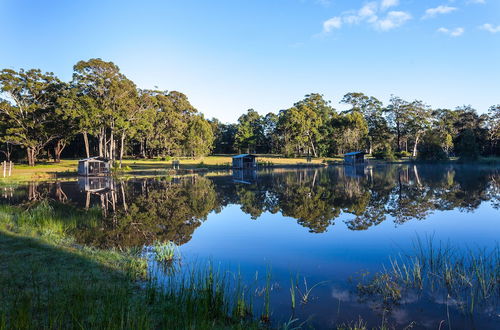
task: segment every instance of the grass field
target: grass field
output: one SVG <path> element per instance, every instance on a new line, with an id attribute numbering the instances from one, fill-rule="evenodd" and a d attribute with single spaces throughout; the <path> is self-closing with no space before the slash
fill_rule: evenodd
<path id="1" fill-rule="evenodd" d="M 76 175 L 76 172 L 78 160 L 74 159 L 69 160 L 65 159 L 58 163 L 39 162 L 35 167 L 31 167 L 25 164 L 15 164 L 11 177 L 3 178 L 0 175 L 0 182 L 10 182 L 49 179 L 59 177 Z M 127 173 L 134 174 L 140 174 L 144 172 L 151 173 L 161 173 L 172 168 L 172 160 L 150 159 L 123 159 L 123 166 L 130 169 Z M 197 168 L 218 169 L 229 168 L 232 162 L 231 155 L 218 155 L 216 156 L 209 156 L 198 159 L 186 158 L 180 158 L 180 167 L 184 169 Z M 304 158 L 287 158 L 271 155 L 263 155 L 258 157 L 258 162 L 276 166 L 304 164 L 307 160 Z M 311 160 L 311 164 L 320 164 L 324 161 L 341 161 L 341 158 L 315 158 Z"/>

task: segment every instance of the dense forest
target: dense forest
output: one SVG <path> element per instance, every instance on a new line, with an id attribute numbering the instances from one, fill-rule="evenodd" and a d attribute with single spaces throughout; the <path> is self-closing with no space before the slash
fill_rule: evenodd
<path id="1" fill-rule="evenodd" d="M 168 91 L 141 89 L 125 76 L 115 64 L 98 59 L 78 62 L 74 67 L 73 79 L 65 83 L 52 73 L 43 73 L 40 69 L 22 70 L 3 69 L 0 73 L 0 151 L 4 159 L 25 160 L 32 166 L 40 159 L 60 161 L 61 157 L 101 156 L 115 160 L 120 167 L 123 156 L 140 158 L 199 157 L 213 153 L 251 152 L 297 156 L 325 157 L 339 155 L 349 151 L 364 150 L 377 158 L 391 160 L 397 157 L 411 157 L 426 160 L 444 160 L 452 156 L 473 160 L 481 156 L 500 156 L 500 105 L 491 106 L 487 114 L 480 115 L 470 106 L 462 106 L 455 109 L 433 109 L 420 100 L 407 101 L 393 95 L 386 106 L 375 97 L 357 93 L 347 93 L 340 102 L 349 106 L 349 110 L 339 112 L 320 94 L 309 94 L 289 108 L 262 116 L 251 108 L 233 124 L 222 123 L 216 119 L 208 119 L 191 105 L 186 95 L 176 91 Z"/>

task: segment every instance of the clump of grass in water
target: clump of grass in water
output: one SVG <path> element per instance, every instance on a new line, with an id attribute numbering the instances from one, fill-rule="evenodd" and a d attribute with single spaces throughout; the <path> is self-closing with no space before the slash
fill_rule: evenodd
<path id="1" fill-rule="evenodd" d="M 357 286 L 358 292 L 363 295 L 381 296 L 385 303 L 397 303 L 407 290 L 417 290 L 423 292 L 440 293 L 448 299 L 455 300 L 462 311 L 472 315 L 478 305 L 488 307 L 498 303 L 500 296 L 500 250 L 498 245 L 491 249 L 463 249 L 455 248 L 449 245 L 435 244 L 432 237 L 423 242 L 420 238 L 416 238 L 414 255 L 407 256 L 401 255 L 395 259 L 390 259 L 390 267 L 376 274 L 367 281 L 363 279 Z"/>
<path id="2" fill-rule="evenodd" d="M 160 242 L 158 241 L 153 244 L 153 247 L 154 257 L 157 262 L 164 263 L 170 263 L 174 261 L 175 259 L 180 258 L 178 253 L 178 246 L 173 242 L 169 241 L 165 242 Z"/>

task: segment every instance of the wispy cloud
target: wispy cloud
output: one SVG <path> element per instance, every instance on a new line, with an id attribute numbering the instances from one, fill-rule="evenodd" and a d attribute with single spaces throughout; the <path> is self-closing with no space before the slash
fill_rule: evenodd
<path id="1" fill-rule="evenodd" d="M 486 0 L 468 0 L 468 3 L 481 4 L 486 4 Z"/>
<path id="2" fill-rule="evenodd" d="M 391 7 L 398 6 L 399 4 L 399 0 L 383 0 L 381 3 L 381 9 L 384 10 Z"/>
<path id="3" fill-rule="evenodd" d="M 458 37 L 464 34 L 465 30 L 464 28 L 460 27 L 459 27 L 452 29 L 442 27 L 437 30 L 437 31 L 444 34 L 448 35 L 452 37 Z"/>
<path id="4" fill-rule="evenodd" d="M 401 26 L 406 22 L 412 18 L 411 15 L 405 12 L 401 11 L 390 11 L 385 18 L 378 20 L 374 23 L 377 29 L 384 31 L 387 31 Z"/>
<path id="5" fill-rule="evenodd" d="M 434 8 L 430 8 L 425 11 L 425 16 L 424 14 L 423 19 L 426 19 L 436 17 L 437 15 L 446 14 L 456 11 L 457 9 L 458 8 L 444 5 L 440 5 L 440 6 Z"/>
<path id="6" fill-rule="evenodd" d="M 495 26 L 491 24 L 487 23 L 480 26 L 480 29 L 487 31 L 491 33 L 500 33 L 500 25 Z"/>
<path id="7" fill-rule="evenodd" d="M 342 18 L 340 17 L 334 17 L 329 19 L 323 23 L 323 32 L 328 33 L 332 31 L 334 29 L 340 29 L 342 26 Z"/>
<path id="8" fill-rule="evenodd" d="M 412 18 L 410 13 L 403 11 L 387 11 L 388 8 L 394 7 L 399 5 L 399 0 L 382 0 L 369 2 L 359 9 L 345 12 L 338 16 L 333 17 L 323 22 L 323 33 L 329 33 L 335 29 L 339 29 L 344 25 L 351 25 L 365 23 L 380 31 L 387 31 L 401 26 Z"/>

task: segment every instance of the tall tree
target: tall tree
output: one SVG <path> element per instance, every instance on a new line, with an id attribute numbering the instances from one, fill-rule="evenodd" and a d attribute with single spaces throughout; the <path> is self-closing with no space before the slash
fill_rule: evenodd
<path id="1" fill-rule="evenodd" d="M 258 147 L 261 147 L 264 142 L 264 130 L 262 117 L 253 109 L 248 109 L 246 114 L 241 115 L 238 119 L 237 132 L 236 131 L 235 141 L 236 147 L 241 153 L 241 150 L 246 150 L 247 153 L 252 152 L 256 152 Z"/>
<path id="2" fill-rule="evenodd" d="M 352 108 L 347 111 L 349 113 L 358 112 L 362 114 L 367 123 L 369 132 L 368 134 L 369 144 L 369 153 L 372 153 L 374 146 L 381 145 L 387 141 L 387 124 L 383 116 L 383 103 L 373 96 L 367 96 L 362 93 L 347 93 L 342 99 L 341 103 L 350 104 Z"/>
<path id="3" fill-rule="evenodd" d="M 58 96 L 63 86 L 62 82 L 52 73 L 43 73 L 37 69 L 33 69 L 26 71 L 22 69 L 17 72 L 10 69 L 5 69 L 0 72 L 0 89 L 8 98 L 1 103 L 0 111 L 7 122 L 8 127 L 3 138 L 5 142 L 21 146 L 22 148 L 26 149 L 28 164 L 34 166 L 38 156 L 45 146 L 59 136 L 59 131 L 54 129 L 54 116 Z"/>

